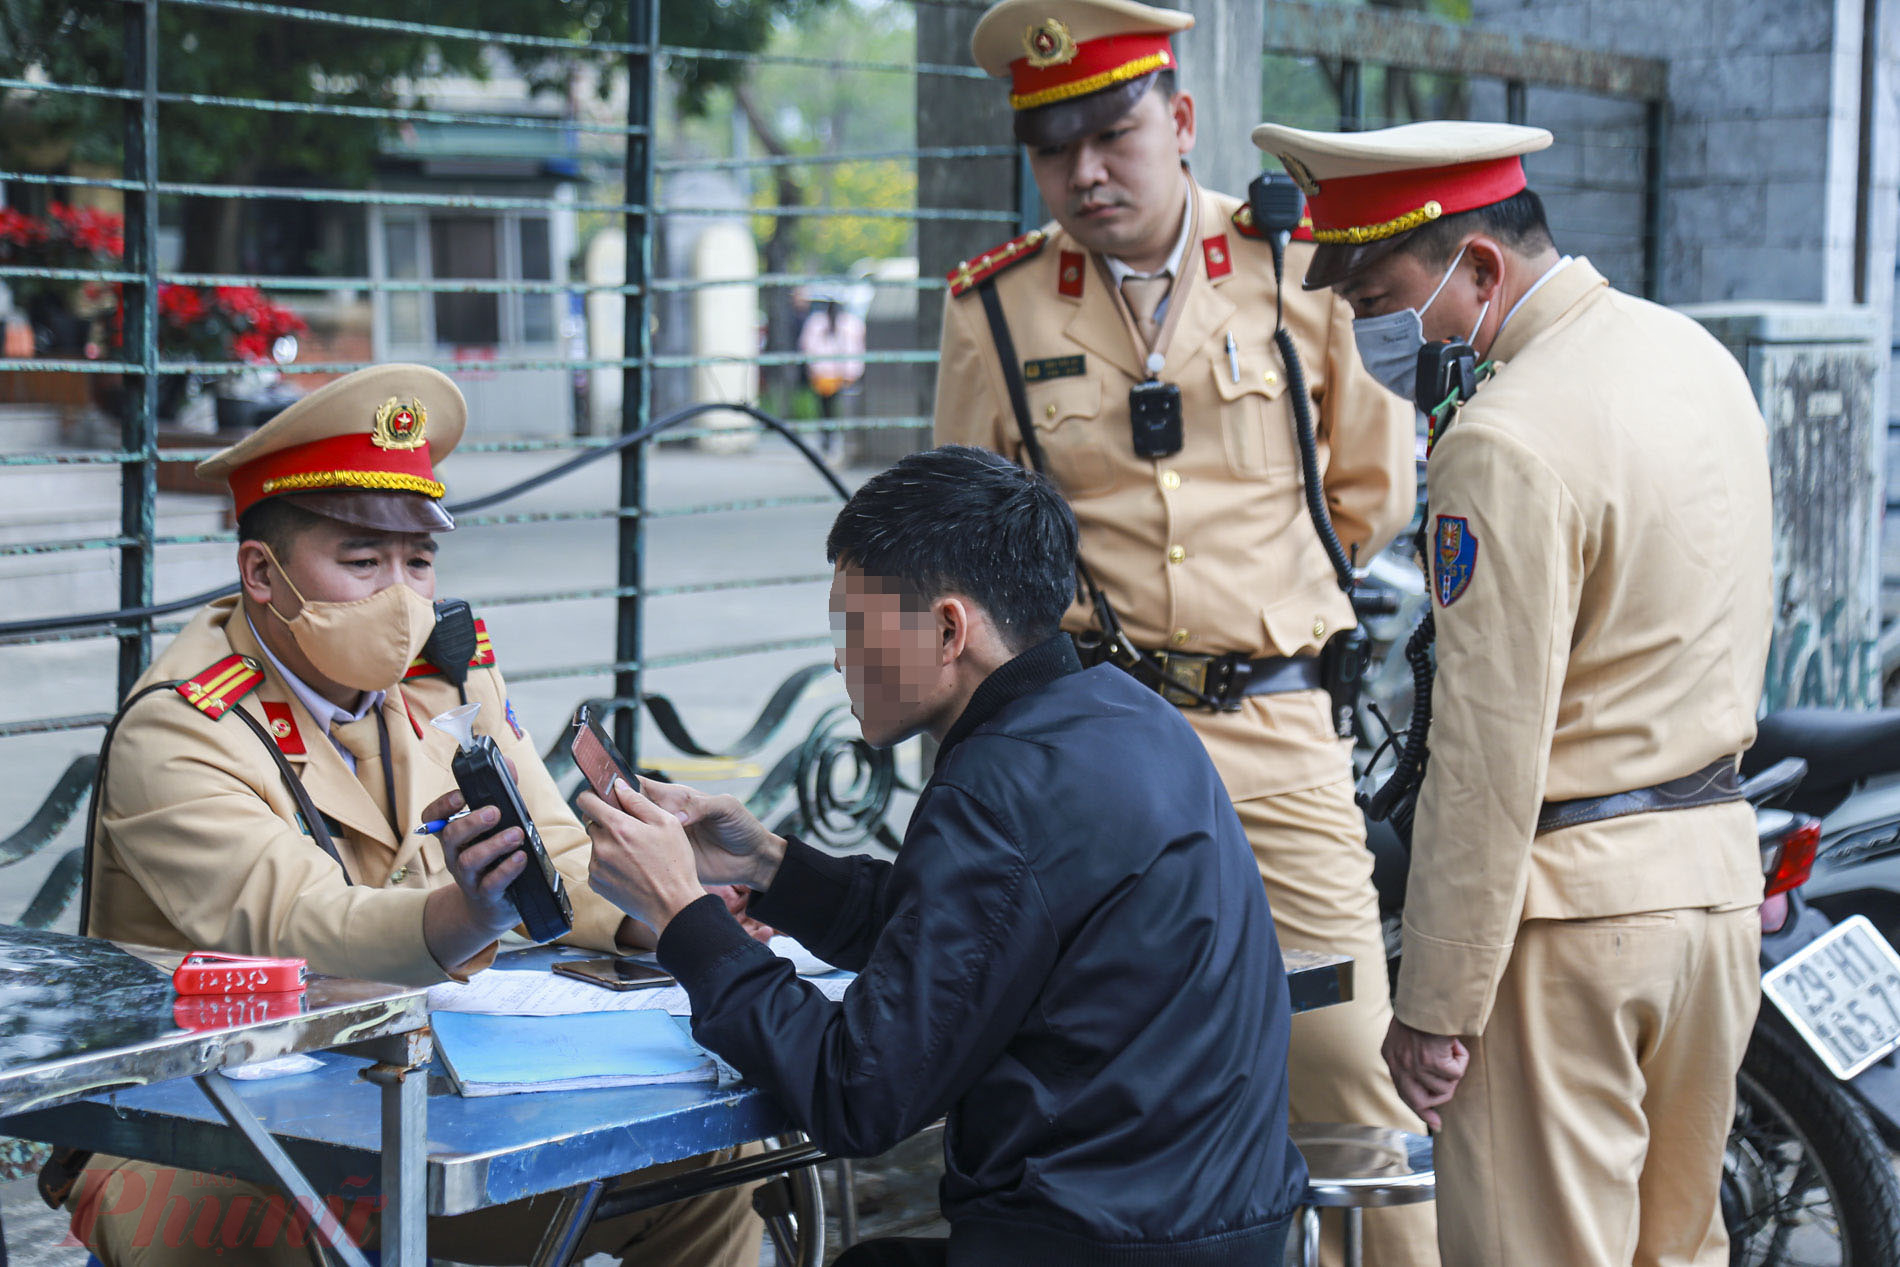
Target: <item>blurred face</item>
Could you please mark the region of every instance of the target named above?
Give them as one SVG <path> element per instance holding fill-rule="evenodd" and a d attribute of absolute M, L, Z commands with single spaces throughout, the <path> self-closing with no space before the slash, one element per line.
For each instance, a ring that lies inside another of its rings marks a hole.
<path fill-rule="evenodd" d="M 944 630 L 935 606 L 919 612 L 906 605 L 897 582 L 870 576 L 843 562 L 836 567 L 830 595 L 830 615 L 836 652 L 835 665 L 844 677 L 853 713 L 859 719 L 865 740 L 876 748 L 888 747 L 934 726 L 946 711 L 955 690 Z"/>
<path fill-rule="evenodd" d="M 1110 127 L 1060 146 L 1030 148 L 1031 168 L 1041 196 L 1063 228 L 1090 250 L 1119 258 L 1145 272 L 1164 263 L 1179 233 L 1186 192 L 1180 160 L 1193 148 L 1195 133 L 1193 98 L 1178 92 L 1171 100 L 1152 90 Z"/>

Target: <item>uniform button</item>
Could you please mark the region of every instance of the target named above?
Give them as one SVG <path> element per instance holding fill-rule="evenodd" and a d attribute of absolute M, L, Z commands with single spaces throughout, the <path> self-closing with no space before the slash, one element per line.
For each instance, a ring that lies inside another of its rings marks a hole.
<path fill-rule="evenodd" d="M 1316 619 L 1313 624 L 1312 630 L 1314 639 L 1319 639 L 1325 636 L 1327 627 L 1324 619 Z"/>
<path fill-rule="evenodd" d="M 399 885 L 405 880 L 408 874 L 408 866 L 398 866 L 390 875 L 388 881 L 389 885 Z"/>
<path fill-rule="evenodd" d="M 1045 409 L 1045 416 L 1051 420 L 1056 416 L 1057 408 L 1054 403 L 1049 403 Z"/>
<path fill-rule="evenodd" d="M 1171 469 L 1163 472 L 1160 477 L 1160 482 L 1163 489 L 1169 491 L 1177 490 L 1181 483 L 1181 478 L 1178 472 Z"/>
<path fill-rule="evenodd" d="M 1187 553 L 1184 547 L 1176 545 L 1168 549 L 1167 558 L 1171 564 L 1179 564 L 1185 560 Z"/>
<path fill-rule="evenodd" d="M 1189 631 L 1185 629 L 1176 629 L 1171 637 L 1171 642 L 1177 646 L 1184 645 L 1188 640 L 1190 636 Z"/>
<path fill-rule="evenodd" d="M 1268 385 L 1271 385 L 1277 381 L 1277 373 L 1271 370 L 1263 371 L 1263 382 Z"/>

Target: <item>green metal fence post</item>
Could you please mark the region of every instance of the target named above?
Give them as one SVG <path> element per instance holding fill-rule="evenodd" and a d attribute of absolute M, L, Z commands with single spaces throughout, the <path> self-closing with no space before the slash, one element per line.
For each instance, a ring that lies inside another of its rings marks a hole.
<path fill-rule="evenodd" d="M 652 238 L 656 205 L 654 135 L 657 122 L 660 31 L 659 0 L 629 0 L 629 42 L 639 50 L 628 54 L 628 126 L 624 183 L 627 294 L 624 302 L 622 435 L 638 430 L 649 421 L 650 398 Z M 617 581 L 623 596 L 617 600 L 614 693 L 627 704 L 615 716 L 615 741 L 631 762 L 638 763 L 639 718 L 642 683 L 646 477 L 645 445 L 626 448 L 620 460 Z"/>
<path fill-rule="evenodd" d="M 157 54 L 158 0 L 125 6 L 125 59 L 128 87 L 140 90 L 138 100 L 127 102 L 124 147 L 125 178 L 141 187 L 125 190 L 127 269 L 142 275 L 138 282 L 128 284 L 123 356 L 138 363 L 139 372 L 126 375 L 121 410 L 122 448 L 138 458 L 121 466 L 121 535 L 127 540 L 120 550 L 120 604 L 123 609 L 150 606 L 153 596 L 156 483 L 157 311 Z M 125 621 L 120 627 L 117 680 L 119 696 L 126 696 L 151 659 L 153 621 L 148 617 Z"/>

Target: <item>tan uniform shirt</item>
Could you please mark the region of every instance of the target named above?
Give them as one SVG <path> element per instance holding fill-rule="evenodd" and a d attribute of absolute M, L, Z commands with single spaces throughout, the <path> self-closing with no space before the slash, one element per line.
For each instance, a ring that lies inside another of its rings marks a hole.
<path fill-rule="evenodd" d="M 1613 290 L 1583 258 L 1555 275 L 1514 314 L 1490 353 L 1501 365 L 1439 441 L 1428 464 L 1438 663 L 1428 769 L 1416 821 L 1396 1016 L 1427 1033 L 1481 1034 L 1521 920 L 1591 918 L 1673 908 L 1755 904 L 1763 885 L 1749 808 L 1739 804 L 1613 819 L 1536 836 L 1541 803 L 1629 791 L 1684 776 L 1751 744 L 1771 629 L 1771 510 L 1765 426 L 1740 366 L 1688 318 Z"/>
<path fill-rule="evenodd" d="M 1166 358 L 1160 377 L 1181 390 L 1184 444 L 1171 458 L 1141 459 L 1132 451 L 1128 390 L 1145 377 L 1145 354 L 1105 264 L 1054 225 L 1039 252 L 993 277 L 1018 355 L 1025 364 L 1030 414 L 1053 477 L 1078 517 L 1084 558 L 1134 641 L 1147 649 L 1270 656 L 1311 654 L 1353 618 L 1306 511 L 1286 371 L 1275 348 L 1275 282 L 1269 245 L 1240 235 L 1232 222 L 1238 201 L 1194 186 L 1196 228 L 1170 294 L 1157 348 Z M 1357 359 L 1348 307 L 1328 293 L 1307 294 L 1298 287 L 1312 249 L 1295 242 L 1288 251 L 1284 314 L 1306 370 L 1327 502 L 1341 540 L 1364 561 L 1406 524 L 1415 500 L 1413 412 L 1364 373 Z M 1317 786 L 1341 778 L 1346 768 L 1322 692 L 1249 697 L 1237 713 L 1187 712 L 1236 800 Z M 1027 463 L 981 299 L 973 292 L 946 299 L 934 418 L 936 442 L 974 444 Z M 1092 628 L 1093 612 L 1079 602 L 1064 620 L 1071 632 Z"/>
<path fill-rule="evenodd" d="M 253 658 L 267 677 L 238 704 L 270 729 L 263 703 L 288 708 L 294 736 L 285 755 L 331 829 L 350 880 L 306 832 L 278 769 L 256 734 L 235 717 L 212 718 L 169 689 L 136 703 L 119 726 L 110 754 L 94 852 L 91 934 L 159 947 L 304 957 L 314 971 L 407 984 L 432 983 L 478 970 L 492 960 L 492 947 L 450 971 L 434 961 L 423 939 L 423 909 L 429 890 L 452 883 L 438 837 L 413 834 L 425 806 L 456 786 L 450 767 L 456 743 L 427 721 L 460 700 L 442 676 L 415 677 L 389 692 L 382 707 L 390 739 L 399 834 L 268 661 L 234 597 L 203 608 L 140 679 L 139 685 L 193 676 L 235 652 Z M 476 724 L 514 761 L 523 797 L 550 854 L 565 878 L 576 921 L 568 942 L 611 950 L 623 914 L 588 888 L 589 842 L 525 733 L 517 734 L 508 721 L 506 687 L 497 668 L 472 669 L 466 684 L 469 700 L 483 705 Z"/>

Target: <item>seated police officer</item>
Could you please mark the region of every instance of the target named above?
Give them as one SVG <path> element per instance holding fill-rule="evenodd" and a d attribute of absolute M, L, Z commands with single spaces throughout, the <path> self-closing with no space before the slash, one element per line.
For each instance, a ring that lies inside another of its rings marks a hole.
<path fill-rule="evenodd" d="M 465 424 L 466 402 L 448 377 L 422 366 L 388 364 L 329 383 L 198 468 L 201 476 L 229 484 L 237 508 L 240 595 L 203 608 L 143 676 L 107 741 L 91 848 L 85 916 L 89 934 L 158 947 L 303 957 L 313 971 L 416 985 L 463 978 L 491 963 L 498 936 L 518 923 L 504 890 L 526 864 L 516 829 L 470 845 L 495 822 L 494 809 L 477 810 L 432 837 L 415 829 L 463 808 L 449 765 L 456 743 L 427 722 L 464 699 L 482 705 L 475 723 L 513 762 L 525 802 L 572 896 L 575 943 L 609 951 L 641 937 L 638 927 L 586 888 L 589 843 L 516 717 L 484 631 L 461 686 L 421 654 L 435 627 L 435 535 L 453 527 L 434 468 L 455 447 Z M 120 1159 L 96 1157 L 68 1182 L 75 1232 L 106 1265 L 202 1261 L 208 1225 L 226 1263 L 309 1263 L 282 1217 L 282 1195 Z M 757 1264 L 760 1224 L 738 1189 L 595 1226 L 587 1247 L 646 1263 Z M 430 1224 L 431 1252 L 464 1262 L 526 1262 L 552 1210 L 525 1203 Z"/>
<path fill-rule="evenodd" d="M 767 830 L 734 799 L 648 781 L 645 794 L 616 787 L 617 807 L 585 792 L 579 804 L 594 824 L 593 885 L 659 933 L 659 959 L 690 991 L 696 1036 L 766 1090 L 829 1152 L 875 1155 L 945 1114 L 947 1242 L 867 1242 L 839 1262 L 960 1264 L 1167 1263 L 1174 1267 L 1278 1263 L 1305 1167 L 1287 1139 L 1288 990 L 1270 916 L 1241 825 L 1211 761 L 1178 709 L 1112 665 L 1083 669 L 1059 625 L 1072 591 L 1078 529 L 1062 498 L 1046 480 L 988 452 L 956 445 L 910 456 L 865 483 L 837 518 L 828 542 L 839 663 L 866 741 L 881 748 L 926 731 L 942 744 L 895 863 L 832 855 Z M 858 976 L 840 1002 L 831 1002 L 741 929 L 701 882 L 751 885 L 751 911 Z"/>

